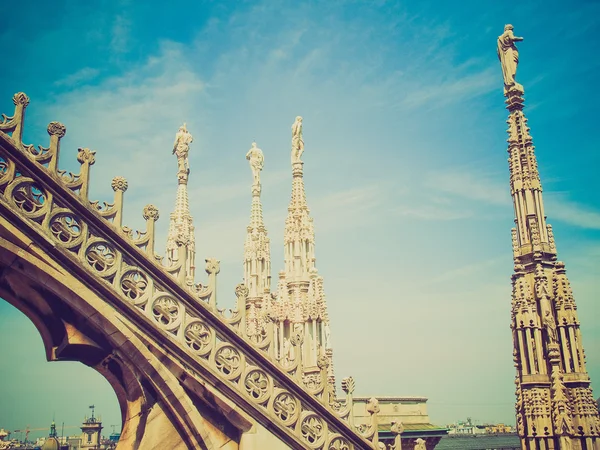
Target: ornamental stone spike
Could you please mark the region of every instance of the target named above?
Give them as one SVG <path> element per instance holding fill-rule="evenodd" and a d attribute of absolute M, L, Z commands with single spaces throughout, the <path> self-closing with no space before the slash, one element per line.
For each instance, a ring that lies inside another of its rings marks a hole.
<path fill-rule="evenodd" d="M 177 158 L 177 176 L 178 184 L 174 211 L 171 213 L 166 248 L 167 263 L 172 266 L 181 264 L 178 277 L 182 283 L 191 280 L 193 284 L 195 276 L 195 241 L 193 219 L 190 213 L 187 185 L 190 172 L 188 158 L 190 144 L 194 139 L 188 131 L 185 122 L 177 131 L 172 152 Z"/>
<path fill-rule="evenodd" d="M 516 226 L 511 232 L 515 269 L 512 278 L 513 291 L 511 321 L 514 346 L 514 358 L 517 375 L 515 380 L 517 428 L 523 450 L 546 448 L 564 449 L 571 448 L 600 449 L 600 422 L 597 405 L 593 398 L 589 377 L 585 365 L 581 333 L 572 291 L 564 269 L 564 263 L 557 261 L 557 253 L 551 226 L 547 224 L 542 195 L 542 188 L 533 144 L 524 112 L 524 89 L 515 79 L 519 57 L 515 42 L 524 40 L 514 36 L 512 26 L 508 24 L 498 40 L 498 54 L 502 69 L 508 117 L 509 184 L 514 208 Z"/>
<path fill-rule="evenodd" d="M 246 310 L 252 308 L 253 314 L 248 314 L 246 326 L 249 336 L 263 332 L 266 325 L 261 318 L 263 317 L 262 311 L 266 306 L 263 300 L 269 296 L 271 285 L 271 272 L 270 241 L 263 219 L 262 204 L 260 199 L 262 188 L 260 180 L 260 175 L 264 165 L 264 154 L 254 141 L 246 155 L 252 174 L 252 183 L 251 190 L 252 198 L 250 220 L 244 245 L 244 283 L 248 289 L 248 293 L 245 306 Z"/>
<path fill-rule="evenodd" d="M 329 359 L 329 371 L 333 369 L 332 351 L 326 352 L 326 348 L 330 347 L 329 323 L 324 293 L 322 287 L 322 281 L 315 266 L 315 242 L 314 225 L 307 203 L 303 178 L 303 162 L 300 158 L 304 152 L 303 125 L 303 117 L 297 116 L 292 126 L 291 148 L 292 190 L 284 232 L 284 270 L 280 272 L 278 294 L 275 308 L 275 330 L 276 354 L 282 355 L 290 343 L 286 342 L 296 329 L 301 328 L 305 337 L 301 348 L 303 365 L 309 370 L 316 368 L 320 357 L 325 356 Z M 329 381 L 333 387 L 335 380 L 331 372 Z"/>

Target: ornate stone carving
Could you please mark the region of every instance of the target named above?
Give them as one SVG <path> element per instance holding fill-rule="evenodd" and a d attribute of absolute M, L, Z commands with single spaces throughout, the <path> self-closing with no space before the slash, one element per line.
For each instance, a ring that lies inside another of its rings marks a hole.
<path fill-rule="evenodd" d="M 145 294 L 148 287 L 148 279 L 144 273 L 137 269 L 133 269 L 124 273 L 121 278 L 121 290 L 126 297 L 133 301 L 137 301 Z"/>
<path fill-rule="evenodd" d="M 27 215 L 35 215 L 45 209 L 47 197 L 43 189 L 33 182 L 25 179 L 24 180 L 16 184 L 12 190 L 12 199 L 15 205 Z"/>
<path fill-rule="evenodd" d="M 114 192 L 118 191 L 125 192 L 128 188 L 128 184 L 125 178 L 121 176 L 118 176 L 114 177 L 111 183 L 111 186 Z"/>
<path fill-rule="evenodd" d="M 311 414 L 306 415 L 302 420 L 300 429 L 303 437 L 306 442 L 311 448 L 315 448 L 319 447 L 324 439 L 326 432 L 324 423 L 322 419 L 315 414 Z"/>
<path fill-rule="evenodd" d="M 253 369 L 247 374 L 244 381 L 244 386 L 247 392 L 254 401 L 261 403 L 265 401 L 269 398 L 271 389 L 269 377 L 261 370 L 257 369 Z"/>
<path fill-rule="evenodd" d="M 212 348 L 212 330 L 204 323 L 200 321 L 195 321 L 186 326 L 184 334 L 186 344 L 190 347 L 193 352 L 201 356 L 207 354 Z"/>
<path fill-rule="evenodd" d="M 349 450 L 351 449 L 350 445 L 347 440 L 341 437 L 334 437 L 330 442 L 327 447 L 327 450 Z"/>
<path fill-rule="evenodd" d="M 90 267 L 103 276 L 115 269 L 116 259 L 116 253 L 113 247 L 105 242 L 102 241 L 96 242 L 88 246 L 85 253 L 85 258 Z"/>
<path fill-rule="evenodd" d="M 174 299 L 167 296 L 163 296 L 154 301 L 152 308 L 152 313 L 155 320 L 163 327 L 168 327 L 178 320 L 180 309 L 178 302 Z"/>
<path fill-rule="evenodd" d="M 50 224 L 50 229 L 54 238 L 66 245 L 71 244 L 75 241 L 79 240 L 82 232 L 82 227 L 80 221 L 72 215 L 68 213 L 60 213 L 51 218 Z"/>
<path fill-rule="evenodd" d="M 426 445 L 426 441 L 421 438 L 418 438 L 416 441 L 416 446 L 415 444 L 414 450 L 427 450 Z"/>
<path fill-rule="evenodd" d="M 215 364 L 217 369 L 228 379 L 237 377 L 241 373 L 242 367 L 240 354 L 236 348 L 230 345 L 224 345 L 218 349 L 215 355 Z"/>
<path fill-rule="evenodd" d="M 284 424 L 289 425 L 295 422 L 299 414 L 299 404 L 297 399 L 293 395 L 288 392 L 281 392 L 275 396 L 273 402 L 273 412 Z"/>
<path fill-rule="evenodd" d="M 87 148 L 79 148 L 78 151 L 77 159 L 80 164 L 86 163 L 87 162 L 90 166 L 94 164 L 95 162 L 95 156 L 96 152 L 91 150 Z"/>
<path fill-rule="evenodd" d="M 58 122 L 50 122 L 50 123 L 47 128 L 47 130 L 48 134 L 52 136 L 53 135 L 57 136 L 61 139 L 66 133 L 66 128 L 62 123 Z"/>
<path fill-rule="evenodd" d="M 355 387 L 355 382 L 353 378 L 354 377 L 346 377 L 342 379 L 341 384 L 342 390 L 347 394 L 353 394 Z"/>
<path fill-rule="evenodd" d="M 150 220 L 151 219 L 155 221 L 159 219 L 159 211 L 157 207 L 151 204 L 144 206 L 143 214 L 143 218 L 146 220 Z"/>
<path fill-rule="evenodd" d="M 205 260 L 206 264 L 205 269 L 208 274 L 218 274 L 220 271 L 220 261 L 214 258 L 208 258 Z"/>
<path fill-rule="evenodd" d="M 13 101 L 14 105 L 22 105 L 23 107 L 27 107 L 30 101 L 29 97 L 24 93 L 22 92 L 18 92 L 13 95 Z"/>

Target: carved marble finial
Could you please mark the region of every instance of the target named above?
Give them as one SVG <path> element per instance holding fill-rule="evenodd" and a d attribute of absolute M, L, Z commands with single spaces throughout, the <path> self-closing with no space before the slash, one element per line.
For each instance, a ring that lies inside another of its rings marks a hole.
<path fill-rule="evenodd" d="M 426 445 L 426 441 L 421 438 L 418 438 L 415 442 L 416 444 L 414 448 L 414 450 L 427 450 Z"/>
<path fill-rule="evenodd" d="M 247 286 L 245 284 L 241 283 L 237 285 L 235 289 L 235 293 L 236 297 L 245 299 L 247 298 L 249 294 L 249 290 Z"/>
<path fill-rule="evenodd" d="M 391 421 L 391 429 L 390 431 L 394 434 L 402 434 L 404 431 L 404 427 L 402 423 L 402 422 Z"/>
<path fill-rule="evenodd" d="M 218 274 L 220 271 L 220 261 L 214 258 L 207 258 L 206 260 L 205 258 L 206 265 L 205 269 L 208 274 Z"/>
<path fill-rule="evenodd" d="M 58 122 L 52 122 L 47 126 L 47 131 L 50 136 L 55 135 L 61 138 L 66 134 L 66 128 L 62 123 Z"/>
<path fill-rule="evenodd" d="M 157 207 L 151 204 L 149 204 L 144 207 L 143 212 L 143 217 L 146 221 L 151 219 L 155 221 L 159 219 L 159 211 Z"/>
<path fill-rule="evenodd" d="M 95 156 L 96 152 L 92 151 L 87 148 L 79 148 L 78 151 L 77 159 L 80 164 L 87 162 L 90 166 L 94 164 L 95 162 Z"/>
<path fill-rule="evenodd" d="M 319 369 L 323 370 L 328 368 L 330 363 L 329 364 L 329 359 L 327 356 L 323 355 L 317 359 L 317 367 L 318 365 Z"/>
<path fill-rule="evenodd" d="M 30 100 L 28 96 L 23 92 L 19 92 L 14 94 L 13 98 L 13 102 L 15 105 L 23 105 L 23 107 L 27 107 L 29 103 Z"/>
<path fill-rule="evenodd" d="M 342 390 L 347 394 L 351 394 L 354 392 L 355 386 L 355 382 L 353 378 L 354 377 L 347 377 L 343 379 L 342 378 L 341 387 L 342 385 Z"/>
<path fill-rule="evenodd" d="M 117 176 L 113 178 L 111 185 L 112 188 L 114 192 L 118 191 L 124 192 L 127 190 L 128 186 L 127 180 L 123 177 L 121 176 Z"/>
<path fill-rule="evenodd" d="M 302 120 L 303 120 L 301 116 L 297 116 L 293 125 L 292 126 L 292 147 L 291 160 L 292 164 L 301 162 L 300 158 L 304 151 L 304 145 L 302 133 Z"/>
<path fill-rule="evenodd" d="M 523 41 L 523 38 L 514 36 L 513 31 L 513 25 L 507 24 L 504 29 L 504 33 L 498 37 L 497 50 L 503 73 L 505 90 L 505 94 L 512 90 L 523 92 L 523 87 L 517 83 L 515 79 L 519 56 L 515 42 Z"/>
<path fill-rule="evenodd" d="M 380 408 L 378 399 L 374 397 L 371 397 L 368 402 L 366 408 L 367 412 L 372 415 L 374 414 L 378 414 L 380 412 Z"/>
<path fill-rule="evenodd" d="M 253 142 L 251 149 L 246 153 L 246 158 L 249 162 L 253 177 L 253 186 L 260 186 L 260 172 L 262 171 L 264 163 L 264 156 L 262 150 L 258 148 L 256 142 Z"/>

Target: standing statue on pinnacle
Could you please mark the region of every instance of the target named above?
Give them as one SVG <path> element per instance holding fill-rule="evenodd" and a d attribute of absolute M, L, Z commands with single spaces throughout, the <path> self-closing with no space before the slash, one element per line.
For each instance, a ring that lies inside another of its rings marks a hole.
<path fill-rule="evenodd" d="M 253 176 L 253 185 L 260 185 L 260 172 L 262 171 L 264 162 L 264 157 L 261 149 L 257 147 L 257 145 L 254 141 L 251 148 L 246 155 L 246 159 L 249 161 Z"/>
<path fill-rule="evenodd" d="M 301 162 L 300 158 L 304 151 L 304 143 L 302 137 L 302 117 L 298 116 L 292 126 L 292 147 L 291 160 L 292 164 L 296 163 Z"/>
<path fill-rule="evenodd" d="M 513 31 L 513 25 L 507 24 L 504 29 L 504 33 L 498 37 L 497 53 L 500 60 L 504 78 L 504 90 L 505 96 L 509 91 L 514 89 L 523 92 L 523 88 L 515 79 L 519 56 L 517 47 L 515 46 L 515 42 L 519 41 L 523 41 L 523 38 L 514 36 Z"/>
<path fill-rule="evenodd" d="M 177 132 L 173 150 L 173 154 L 177 155 L 178 163 L 178 172 L 189 173 L 189 164 L 188 160 L 189 146 L 193 139 L 192 135 L 187 131 L 185 122 L 179 129 L 179 131 Z"/>

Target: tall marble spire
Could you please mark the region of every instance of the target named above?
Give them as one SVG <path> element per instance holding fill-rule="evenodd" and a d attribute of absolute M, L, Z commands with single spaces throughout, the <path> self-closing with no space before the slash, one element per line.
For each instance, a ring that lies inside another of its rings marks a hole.
<path fill-rule="evenodd" d="M 170 215 L 170 219 L 166 250 L 167 261 L 172 265 L 181 264 L 183 269 L 179 273 L 182 282 L 193 283 L 195 272 L 195 242 L 193 220 L 190 212 L 187 186 L 190 172 L 188 158 L 190 144 L 193 140 L 192 136 L 187 130 L 185 122 L 177 132 L 174 144 L 173 153 L 177 158 L 178 169 L 177 173 L 178 185 L 174 210 Z"/>
<path fill-rule="evenodd" d="M 246 154 L 246 158 L 249 162 L 253 177 L 251 213 L 244 248 L 244 282 L 248 288 L 249 293 L 246 302 L 247 334 L 251 337 L 261 332 L 262 326 L 261 320 L 263 316 L 261 312 L 264 296 L 270 296 L 271 275 L 270 242 L 263 220 L 262 206 L 260 197 L 262 188 L 260 181 L 260 174 L 263 168 L 264 158 L 262 151 L 254 141 L 251 148 Z"/>
<path fill-rule="evenodd" d="M 532 141 L 524 112 L 524 89 L 515 79 L 518 61 L 518 53 L 515 42 L 524 40 L 514 36 L 512 25 L 506 25 L 504 32 L 498 39 L 498 53 L 504 77 L 504 90 L 508 112 L 508 145 L 510 177 L 510 189 L 513 200 L 516 227 L 512 229 L 512 241 L 514 264 L 511 322 L 514 347 L 513 352 L 516 370 L 516 406 L 517 428 L 524 450 L 551 449 L 600 449 L 600 422 L 597 405 L 593 397 L 586 368 L 580 325 L 572 292 L 565 270 L 565 264 L 557 259 L 557 253 L 551 225 L 547 224 L 542 196 L 542 188 Z"/>
<path fill-rule="evenodd" d="M 290 348 L 288 341 L 294 332 L 301 331 L 304 337 L 302 348 L 303 365 L 308 372 L 317 368 L 321 358 L 326 357 L 328 361 L 329 380 L 333 383 L 332 351 L 329 338 L 329 320 L 323 287 L 323 278 L 319 276 L 315 264 L 315 238 L 313 222 L 307 203 L 303 178 L 303 162 L 301 158 L 304 151 L 304 143 L 302 133 L 302 117 L 297 117 L 292 127 L 292 145 L 291 154 L 292 176 L 292 192 L 285 223 L 284 240 L 284 269 L 279 274 L 278 298 L 274 309 L 279 328 L 277 338 L 279 346 L 279 357 L 285 359 L 289 356 L 284 353 Z"/>

